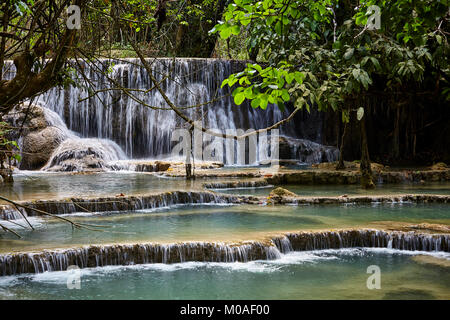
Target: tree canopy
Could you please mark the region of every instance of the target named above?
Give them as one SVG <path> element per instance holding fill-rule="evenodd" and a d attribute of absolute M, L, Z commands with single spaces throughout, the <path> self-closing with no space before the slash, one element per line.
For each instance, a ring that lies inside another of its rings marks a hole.
<path fill-rule="evenodd" d="M 345 108 L 350 98 L 382 91 L 392 93 L 402 92 L 406 94 L 412 91 L 417 92 L 437 89 L 450 101 L 449 76 L 449 46 L 448 42 L 450 13 L 447 1 L 414 1 L 410 0 L 388 1 L 356 1 L 322 0 L 316 1 L 294 0 L 235 0 L 227 6 L 224 18 L 211 32 L 218 33 L 224 39 L 239 35 L 244 29 L 248 30 L 248 49 L 260 51 L 261 63 L 248 64 L 247 69 L 224 80 L 223 85 L 232 86 L 238 84 L 233 93 L 236 104 L 240 104 L 246 99 L 252 100 L 252 107 L 265 109 L 269 103 L 274 103 L 283 108 L 285 101 L 294 101 L 296 107 L 309 106 L 309 102 L 315 104 L 320 110 Z M 378 28 L 370 27 L 375 14 L 381 22 Z M 344 120 L 349 117 L 344 113 Z"/>

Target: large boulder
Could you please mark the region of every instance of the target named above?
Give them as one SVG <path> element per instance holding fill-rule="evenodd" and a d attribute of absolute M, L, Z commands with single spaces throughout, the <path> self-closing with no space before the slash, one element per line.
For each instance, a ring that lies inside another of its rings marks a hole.
<path fill-rule="evenodd" d="M 27 169 L 31 170 L 35 169 L 39 169 L 45 165 L 53 152 L 68 136 L 57 127 L 48 127 L 36 132 L 32 132 L 23 138 L 21 152 L 22 150 L 22 160 L 20 164 L 20 169 Z"/>
<path fill-rule="evenodd" d="M 47 162 L 55 149 L 65 140 L 73 135 L 67 128 L 59 115 L 49 109 L 39 105 L 31 105 L 25 103 L 18 106 L 2 119 L 16 129 L 10 132 L 10 139 L 18 142 L 20 148 L 22 159 L 19 165 L 19 169 L 24 170 L 34 170 L 42 168 Z"/>

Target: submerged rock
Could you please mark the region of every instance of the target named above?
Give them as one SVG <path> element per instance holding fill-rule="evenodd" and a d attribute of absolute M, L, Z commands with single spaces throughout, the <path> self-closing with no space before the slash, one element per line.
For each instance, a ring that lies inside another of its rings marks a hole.
<path fill-rule="evenodd" d="M 420 255 L 410 258 L 414 261 L 421 264 L 432 265 L 441 267 L 446 268 L 450 268 L 450 260 L 444 259 L 446 258 L 441 258 L 425 255 Z"/>

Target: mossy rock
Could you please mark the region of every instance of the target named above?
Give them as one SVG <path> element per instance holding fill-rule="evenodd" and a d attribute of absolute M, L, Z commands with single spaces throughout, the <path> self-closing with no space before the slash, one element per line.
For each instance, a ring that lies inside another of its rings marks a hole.
<path fill-rule="evenodd" d="M 272 197 L 293 197 L 297 196 L 296 194 L 290 191 L 280 187 L 279 187 L 272 190 L 269 196 Z"/>
<path fill-rule="evenodd" d="M 449 167 L 443 162 L 439 162 L 435 164 L 430 167 L 430 170 L 447 170 Z"/>

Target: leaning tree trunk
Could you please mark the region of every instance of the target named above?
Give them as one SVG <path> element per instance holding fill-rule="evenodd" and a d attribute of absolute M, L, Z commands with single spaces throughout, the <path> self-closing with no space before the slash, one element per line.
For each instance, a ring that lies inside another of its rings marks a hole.
<path fill-rule="evenodd" d="M 361 177 L 361 183 L 364 188 L 369 189 L 375 188 L 375 184 L 374 184 L 372 175 L 371 164 L 369 154 L 367 138 L 365 121 L 366 115 L 364 115 L 360 121 L 361 139 L 361 161 L 360 165 Z"/>

